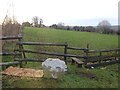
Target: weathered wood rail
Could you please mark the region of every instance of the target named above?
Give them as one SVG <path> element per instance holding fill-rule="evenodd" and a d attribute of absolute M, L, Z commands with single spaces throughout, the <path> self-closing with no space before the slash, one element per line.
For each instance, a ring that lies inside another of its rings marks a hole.
<path fill-rule="evenodd" d="M 88 68 L 92 68 L 102 66 L 110 65 L 118 63 L 120 63 L 120 60 L 116 60 L 114 61 L 106 62 L 94 64 L 87 65 L 84 67 Z"/>
<path fill-rule="evenodd" d="M 120 51 L 120 49 L 109 49 L 107 50 L 90 50 L 87 52 L 91 53 L 100 52 L 105 52 L 116 51 Z"/>
<path fill-rule="evenodd" d="M 4 62 L 2 63 L 0 63 L 0 66 L 4 66 L 15 65 L 20 64 L 20 62 L 6 62 L 8 63 Z"/>
<path fill-rule="evenodd" d="M 10 36 L 6 37 L 0 37 L 0 40 L 5 40 L 18 39 L 22 39 L 22 37 L 20 36 Z"/>
<path fill-rule="evenodd" d="M 78 50 L 88 50 L 88 48 L 79 48 L 71 47 L 67 47 L 67 49 Z"/>
<path fill-rule="evenodd" d="M 64 43 L 62 44 L 50 43 L 46 43 L 34 42 L 18 42 L 15 44 L 20 45 L 40 45 L 53 46 L 66 46 L 68 44 Z"/>
<path fill-rule="evenodd" d="M 68 54 L 64 54 L 52 53 L 45 52 L 39 51 L 28 50 L 22 49 L 23 50 L 17 49 L 14 50 L 17 51 L 24 52 L 31 53 L 44 54 L 49 55 L 60 56 L 73 57 L 82 58 L 86 58 L 86 56 L 73 55 Z"/>
<path fill-rule="evenodd" d="M 16 58 L 13 60 L 18 61 L 25 61 L 38 62 L 42 62 L 46 60 L 44 59 L 34 59 L 28 58 L 30 59 L 20 58 Z"/>
<path fill-rule="evenodd" d="M 8 53 L 0 53 L 0 56 L 9 56 L 7 55 L 12 56 L 17 55 L 21 55 L 21 53 L 15 53 L 12 52 Z"/>

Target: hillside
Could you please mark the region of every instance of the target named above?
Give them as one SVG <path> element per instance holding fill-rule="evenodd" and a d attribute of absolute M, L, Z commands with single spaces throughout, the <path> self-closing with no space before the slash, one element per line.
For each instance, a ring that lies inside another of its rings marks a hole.
<path fill-rule="evenodd" d="M 100 67 L 93 69 L 82 68 L 78 68 L 76 64 L 75 65 L 71 65 L 69 62 L 67 65 L 68 69 L 68 73 L 67 71 L 64 76 L 59 80 L 43 78 L 39 78 L 19 77 L 6 75 L 2 75 L 3 78 L 2 82 L 3 88 L 118 88 L 118 77 L 119 79 L 118 70 L 118 65 L 120 64 L 116 64 L 104 67 Z M 83 32 L 69 31 L 52 29 L 42 28 L 25 27 L 24 30 L 24 32 L 23 41 L 28 42 L 35 42 L 54 43 L 63 43 L 67 41 L 69 45 L 69 46 L 78 47 L 83 48 L 81 47 L 86 47 L 86 44 L 89 43 L 90 47 L 90 49 L 108 49 L 117 48 L 118 46 L 118 36 L 116 35 L 106 35 L 97 33 L 87 32 Z M 27 45 L 23 47 L 26 49 L 37 50 L 41 51 L 45 51 L 61 53 L 62 48 L 56 48 L 58 47 L 53 48 L 49 47 L 33 46 L 27 46 Z M 24 68 L 41 69 L 42 69 L 41 62 L 29 62 L 26 64 L 24 64 Z M 31 54 L 26 54 L 27 56 L 27 58 L 47 58 L 50 56 L 44 55 L 36 54 L 29 53 Z M 76 54 L 82 54 L 81 52 L 75 51 L 68 51 L 69 53 Z M 8 57 L 4 58 L 2 59 L 8 61 L 11 59 Z"/>
<path fill-rule="evenodd" d="M 24 41 L 35 42 L 35 41 L 39 42 L 54 43 L 62 43 L 67 42 L 70 46 L 82 48 L 82 47 L 85 48 L 87 43 L 89 44 L 91 50 L 92 49 L 109 49 L 118 48 L 118 36 L 116 35 L 111 35 L 101 34 L 93 32 L 82 32 L 70 31 L 54 29 L 41 28 L 25 27 L 24 30 Z"/>

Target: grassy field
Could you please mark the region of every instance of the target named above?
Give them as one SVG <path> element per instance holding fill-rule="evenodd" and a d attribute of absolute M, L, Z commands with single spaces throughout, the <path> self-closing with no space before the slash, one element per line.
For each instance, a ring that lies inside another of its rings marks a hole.
<path fill-rule="evenodd" d="M 108 35 L 96 33 L 83 32 L 71 31 L 59 30 L 53 29 L 37 28 L 32 28 L 26 27 L 24 30 L 24 41 L 28 42 L 32 41 L 30 42 L 38 42 L 36 41 L 40 42 L 53 43 L 62 43 L 66 42 L 70 45 L 68 46 L 79 47 L 84 47 L 85 49 L 87 42 L 89 45 L 91 50 L 92 49 L 105 49 L 118 48 L 118 36 L 116 35 Z"/>
<path fill-rule="evenodd" d="M 28 78 L 11 76 L 3 75 L 3 88 L 118 88 L 118 79 L 119 75 L 118 70 L 118 66 L 119 64 L 112 65 L 104 67 L 99 67 L 94 69 L 78 68 L 77 69 L 77 65 L 70 65 L 70 63 L 67 64 L 68 68 L 68 72 L 66 73 L 65 74 L 63 78 L 59 80 L 50 79 L 42 78 Z M 24 36 L 23 41 L 28 42 L 34 42 L 53 43 L 62 43 L 66 42 L 70 45 L 69 46 L 82 48 L 86 48 L 86 45 L 88 42 L 90 49 L 111 49 L 118 48 L 118 36 L 116 35 L 108 35 L 96 33 L 84 32 L 70 31 L 51 29 L 41 28 L 25 27 L 24 30 Z M 54 47 L 56 48 L 45 46 L 47 47 L 35 46 L 24 46 L 25 49 L 45 51 L 52 52 L 63 53 L 62 47 Z M 42 63 L 34 62 L 36 63 L 30 62 L 28 64 L 24 64 L 24 67 L 27 68 L 42 69 L 41 64 Z M 36 54 L 38 55 L 32 54 L 27 54 L 26 53 L 27 57 L 34 58 L 46 58 L 51 57 L 53 56 L 46 55 L 42 55 Z M 78 51 L 69 50 L 68 52 L 72 54 L 81 54 L 82 56 L 82 52 Z M 7 61 L 11 59 L 9 58 L 14 58 L 12 57 L 3 57 L 3 61 Z"/>

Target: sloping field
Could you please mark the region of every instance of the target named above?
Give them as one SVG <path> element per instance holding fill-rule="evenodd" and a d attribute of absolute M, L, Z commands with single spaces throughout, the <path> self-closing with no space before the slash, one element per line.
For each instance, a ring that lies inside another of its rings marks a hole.
<path fill-rule="evenodd" d="M 68 42 L 69 46 L 78 47 L 86 47 L 87 42 L 90 46 L 90 49 L 107 49 L 118 48 L 118 36 L 116 35 L 108 35 L 96 33 L 84 32 L 70 31 L 60 30 L 52 29 L 40 28 L 36 28 L 26 27 L 24 30 L 24 41 L 28 42 L 32 41 L 30 42 L 38 42 L 36 41 L 40 42 L 53 43 L 61 43 Z"/>

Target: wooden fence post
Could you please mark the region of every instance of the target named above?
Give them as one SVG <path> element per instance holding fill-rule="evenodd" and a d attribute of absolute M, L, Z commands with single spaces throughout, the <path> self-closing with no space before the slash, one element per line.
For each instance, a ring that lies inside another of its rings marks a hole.
<path fill-rule="evenodd" d="M 100 56 L 102 56 L 102 52 L 100 52 Z M 101 63 L 101 60 L 99 58 L 99 63 Z"/>
<path fill-rule="evenodd" d="M 120 55 L 120 50 L 118 50 L 118 55 Z M 120 59 L 118 56 L 118 61 Z"/>
<path fill-rule="evenodd" d="M 66 41 L 65 44 L 64 54 L 67 54 L 67 49 L 68 45 Z M 67 65 L 67 58 L 68 57 L 64 56 L 64 60 Z"/>
<path fill-rule="evenodd" d="M 22 61 L 18 61 L 20 62 L 20 68 L 22 68 Z M 22 46 L 20 44 L 19 47 L 20 51 L 22 48 Z M 23 52 L 19 51 L 21 53 L 21 57 L 19 58 L 22 58 L 22 53 Z M 21 39 L 19 39 L 19 42 L 21 42 Z"/>
<path fill-rule="evenodd" d="M 89 44 L 87 43 L 86 49 L 87 47 L 86 53 L 86 57 L 87 57 L 85 61 L 85 65 L 87 65 L 88 56 L 89 48 Z"/>
<path fill-rule="evenodd" d="M 23 52 L 23 55 L 25 59 L 26 57 L 25 52 Z M 22 44 L 21 47 L 23 49 L 24 49 Z M 27 65 L 27 60 L 26 63 Z"/>
<path fill-rule="evenodd" d="M 116 55 L 117 55 L 117 51 L 116 49 L 115 54 Z M 115 56 L 115 60 L 116 60 L 116 56 Z"/>

